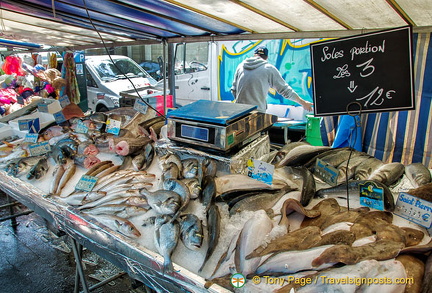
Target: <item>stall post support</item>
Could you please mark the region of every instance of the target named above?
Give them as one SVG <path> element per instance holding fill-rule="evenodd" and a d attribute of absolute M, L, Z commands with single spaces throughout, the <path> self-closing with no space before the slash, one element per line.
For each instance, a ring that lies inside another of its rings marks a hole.
<path fill-rule="evenodd" d="M 75 239 L 71 238 L 72 240 L 72 249 L 74 254 L 76 265 L 75 284 L 74 289 L 74 293 L 78 293 L 79 291 L 79 283 L 81 280 L 81 284 L 83 288 L 83 293 L 88 293 L 89 291 L 88 285 L 86 280 L 82 263 L 82 252 L 83 248 L 81 244 L 78 243 Z"/>

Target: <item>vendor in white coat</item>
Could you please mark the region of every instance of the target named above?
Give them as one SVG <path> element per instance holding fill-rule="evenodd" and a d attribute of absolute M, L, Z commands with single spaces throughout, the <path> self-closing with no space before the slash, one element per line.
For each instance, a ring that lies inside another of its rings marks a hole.
<path fill-rule="evenodd" d="M 267 104 L 266 100 L 269 89 L 272 88 L 285 98 L 289 99 L 298 103 L 307 111 L 312 111 L 312 103 L 306 101 L 299 97 L 297 93 L 291 88 L 283 78 L 277 68 L 269 63 L 267 62 L 268 54 L 268 49 L 262 46 L 255 49 L 254 56 L 246 59 L 237 67 L 232 86 L 231 91 L 235 99 L 236 103 L 255 105 L 259 107 L 256 109 L 264 113 L 267 108 Z"/>

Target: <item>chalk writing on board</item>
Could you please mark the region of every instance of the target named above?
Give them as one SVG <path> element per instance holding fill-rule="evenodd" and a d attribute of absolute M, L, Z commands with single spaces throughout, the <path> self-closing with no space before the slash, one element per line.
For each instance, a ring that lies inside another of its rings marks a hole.
<path fill-rule="evenodd" d="M 318 116 L 346 114 L 349 105 L 355 103 L 361 107 L 362 112 L 379 112 L 401 110 L 414 110 L 412 55 L 411 49 L 412 45 L 411 27 L 404 27 L 344 38 L 318 42 L 311 45 L 312 71 L 314 106 L 314 114 Z"/>

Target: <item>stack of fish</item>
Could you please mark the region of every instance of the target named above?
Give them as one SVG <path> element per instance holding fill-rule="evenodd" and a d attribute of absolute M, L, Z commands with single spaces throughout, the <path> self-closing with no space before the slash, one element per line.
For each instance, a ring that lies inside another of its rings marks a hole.
<path fill-rule="evenodd" d="M 315 147 L 303 142 L 290 143 L 267 156 L 264 160 L 275 165 L 273 184 L 269 185 L 240 174 L 218 174 L 215 162 L 208 158 L 181 157 L 174 153 L 156 154 L 154 146 L 165 120 L 152 114 L 142 114 L 123 108 L 107 113 L 97 113 L 84 117 L 71 119 L 66 126 L 51 126 L 41 131 L 39 139 L 49 141 L 51 152 L 41 156 L 29 157 L 26 143 L 14 147 L 14 152 L 0 159 L 8 174 L 32 182 L 50 180 L 48 194 L 54 199 L 74 207 L 85 215 L 136 241 L 142 241 L 144 226 L 153 228 L 153 246 L 164 258 L 164 272 L 173 271 L 173 258 L 180 266 L 191 260 L 187 253 L 183 256 L 175 255 L 180 243 L 195 256 L 192 270 L 231 289 L 229 278 L 235 271 L 249 277 L 256 275 L 287 275 L 305 278 L 336 274 L 352 274 L 356 276 L 379 276 L 384 269 L 396 276 L 414 275 L 417 280 L 430 277 L 430 267 L 424 267 L 426 256 L 431 250 L 430 235 L 419 226 L 395 224 L 395 218 L 392 213 L 395 207 L 394 189 L 402 177 L 411 183 L 407 193 L 432 201 L 431 173 L 423 164 L 415 163 L 405 166 L 399 163 L 385 163 L 365 153 L 346 148 Z M 351 200 L 358 198 L 358 188 L 365 180 L 373 182 L 384 190 L 385 212 L 358 206 L 348 209 L 340 199 L 349 196 Z M 339 171 L 337 186 L 330 186 L 314 175 L 317 158 Z M 97 177 L 97 182 L 91 191 L 76 190 L 75 186 L 82 175 Z M 120 133 L 116 135 L 106 132 L 107 118 L 121 121 Z M 301 293 L 313 284 L 301 287 L 291 284 L 280 292 L 287 292 L 294 288 Z M 246 291 L 265 290 L 247 282 Z M 404 270 L 414 263 L 417 268 L 423 268 L 425 272 Z M 309 291 L 327 291 L 325 287 L 315 287 Z M 82 125 L 86 125 L 87 133 L 81 133 Z M 364 287 L 354 286 L 356 290 Z"/>

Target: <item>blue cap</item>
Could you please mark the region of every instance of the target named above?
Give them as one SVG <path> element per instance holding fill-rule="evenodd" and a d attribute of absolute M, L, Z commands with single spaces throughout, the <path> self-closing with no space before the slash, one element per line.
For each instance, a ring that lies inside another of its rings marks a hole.
<path fill-rule="evenodd" d="M 263 56 L 268 56 L 268 50 L 265 46 L 261 46 L 257 48 L 254 52 L 256 54 Z"/>

